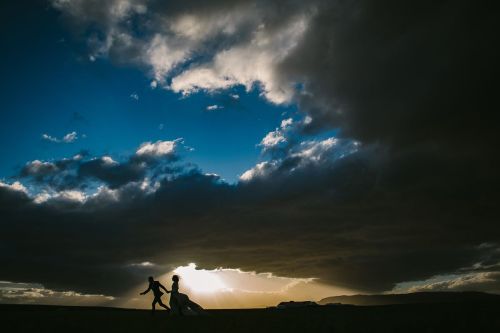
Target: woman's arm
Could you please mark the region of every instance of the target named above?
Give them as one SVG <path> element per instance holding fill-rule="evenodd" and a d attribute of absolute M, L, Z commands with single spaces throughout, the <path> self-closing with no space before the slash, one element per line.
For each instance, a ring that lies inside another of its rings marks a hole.
<path fill-rule="evenodd" d="M 159 284 L 160 288 L 162 288 L 166 293 L 170 293 L 170 291 L 168 291 L 160 282 Z"/>

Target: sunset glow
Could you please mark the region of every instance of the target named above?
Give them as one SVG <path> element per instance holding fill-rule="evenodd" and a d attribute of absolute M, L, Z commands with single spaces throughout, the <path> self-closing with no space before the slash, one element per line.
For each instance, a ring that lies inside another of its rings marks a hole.
<path fill-rule="evenodd" d="M 186 287 L 190 289 L 194 292 L 201 293 L 216 293 L 221 291 L 228 290 L 228 289 L 223 282 L 219 276 L 214 272 L 202 269 L 196 269 L 196 264 L 191 263 L 187 266 L 183 266 L 176 268 L 173 272 L 178 275 L 182 278 L 182 282 Z"/>

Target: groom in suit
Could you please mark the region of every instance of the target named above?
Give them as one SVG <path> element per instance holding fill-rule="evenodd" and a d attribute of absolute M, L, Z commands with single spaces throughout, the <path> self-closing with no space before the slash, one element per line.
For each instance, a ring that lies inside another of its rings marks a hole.
<path fill-rule="evenodd" d="M 159 281 L 155 281 L 151 275 L 148 279 L 149 283 L 149 285 L 148 289 L 141 293 L 140 294 L 140 295 L 144 295 L 150 291 L 151 290 L 153 291 L 154 299 L 152 303 L 152 314 L 156 313 L 155 312 L 155 307 L 157 303 L 162 307 L 169 311 L 170 311 L 170 308 L 163 303 L 160 297 L 164 294 L 163 293 L 160 289 L 160 288 L 164 290 L 165 292 L 169 293 L 169 292 Z"/>

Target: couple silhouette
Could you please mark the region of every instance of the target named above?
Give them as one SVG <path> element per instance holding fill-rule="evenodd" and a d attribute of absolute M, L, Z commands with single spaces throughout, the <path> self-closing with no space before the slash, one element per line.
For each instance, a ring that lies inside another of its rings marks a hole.
<path fill-rule="evenodd" d="M 156 304 L 166 309 L 173 315 L 193 315 L 202 314 L 204 311 L 202 307 L 189 299 L 188 295 L 179 292 L 179 276 L 175 274 L 172 278 L 173 283 L 170 291 L 165 288 L 160 282 L 155 280 L 152 276 L 148 277 L 149 284 L 148 289 L 140 293 L 140 295 L 144 295 L 151 291 L 153 292 L 154 298 L 152 304 L 152 312 L 154 315 L 156 308 Z M 170 308 L 162 302 L 161 298 L 164 293 L 160 290 L 163 289 L 168 294 L 170 294 L 170 303 L 169 301 Z"/>

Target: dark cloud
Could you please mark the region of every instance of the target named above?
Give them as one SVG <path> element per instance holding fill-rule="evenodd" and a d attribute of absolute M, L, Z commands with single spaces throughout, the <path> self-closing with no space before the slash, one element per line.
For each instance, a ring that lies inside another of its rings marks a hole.
<path fill-rule="evenodd" d="M 120 163 L 101 158 L 97 159 L 94 159 L 80 164 L 78 171 L 78 176 L 81 178 L 93 178 L 107 184 L 111 188 L 116 188 L 133 181 L 138 181 L 144 178 L 146 174 L 146 168 L 142 164 L 131 161 Z"/>
<path fill-rule="evenodd" d="M 235 185 L 228 185 L 215 176 L 207 176 L 195 170 L 164 180 L 156 191 L 148 194 L 138 183 L 131 183 L 112 193 L 99 193 L 82 204 L 60 201 L 34 204 L 21 195 L 16 204 L 2 205 L 2 246 L 10 251 L 2 251 L 0 263 L 5 269 L 1 279 L 13 281 L 35 281 L 51 289 L 59 288 L 94 294 L 119 295 L 144 278 L 130 269 L 130 264 L 147 261 L 158 263 L 157 272 L 194 261 L 203 267 L 238 267 L 246 270 L 269 271 L 279 275 L 299 277 L 318 277 L 324 282 L 365 291 L 390 290 L 398 282 L 425 279 L 437 274 L 448 274 L 481 262 L 487 263 L 486 256 L 493 251 L 479 244 L 494 243 L 500 238 L 500 232 L 495 224 L 497 211 L 492 194 L 483 192 L 481 188 L 492 180 L 473 165 L 468 165 L 468 173 L 449 171 L 454 162 L 424 151 L 420 153 L 418 166 L 413 163 L 415 154 L 395 156 L 378 147 L 367 147 L 340 159 L 320 164 L 294 162 L 292 170 L 286 158 L 265 180 L 258 178 Z"/>
<path fill-rule="evenodd" d="M 158 141 L 154 143 L 148 142 L 144 143 L 138 148 L 137 152 L 122 162 L 114 161 L 109 155 L 91 159 L 88 152 L 82 152 L 71 158 L 66 158 L 49 162 L 36 160 L 27 163 L 21 170 L 19 178 L 30 180 L 38 185 L 47 186 L 58 191 L 72 189 L 83 189 L 88 187 L 93 183 L 103 183 L 112 189 L 134 182 L 143 180 L 146 176 L 154 179 L 163 177 L 181 171 L 183 167 L 175 165 L 184 149 L 191 149 L 184 146 L 181 138 L 171 141 Z"/>
<path fill-rule="evenodd" d="M 280 66 L 280 73 L 304 84 L 305 93 L 297 99 L 301 109 L 314 117 L 309 128 L 330 126 L 341 127 L 343 134 L 367 142 L 383 142 L 398 146 L 426 142 L 443 142 L 473 149 L 482 149 L 494 138 L 498 139 L 498 114 L 490 111 L 498 108 L 494 82 L 498 67 L 495 60 L 498 56 L 498 49 L 492 45 L 497 25 L 496 12 L 489 4 L 451 1 L 422 1 L 407 3 L 390 0 L 386 1 L 338 1 L 321 3 L 321 9 L 312 21 L 301 43 Z"/>

